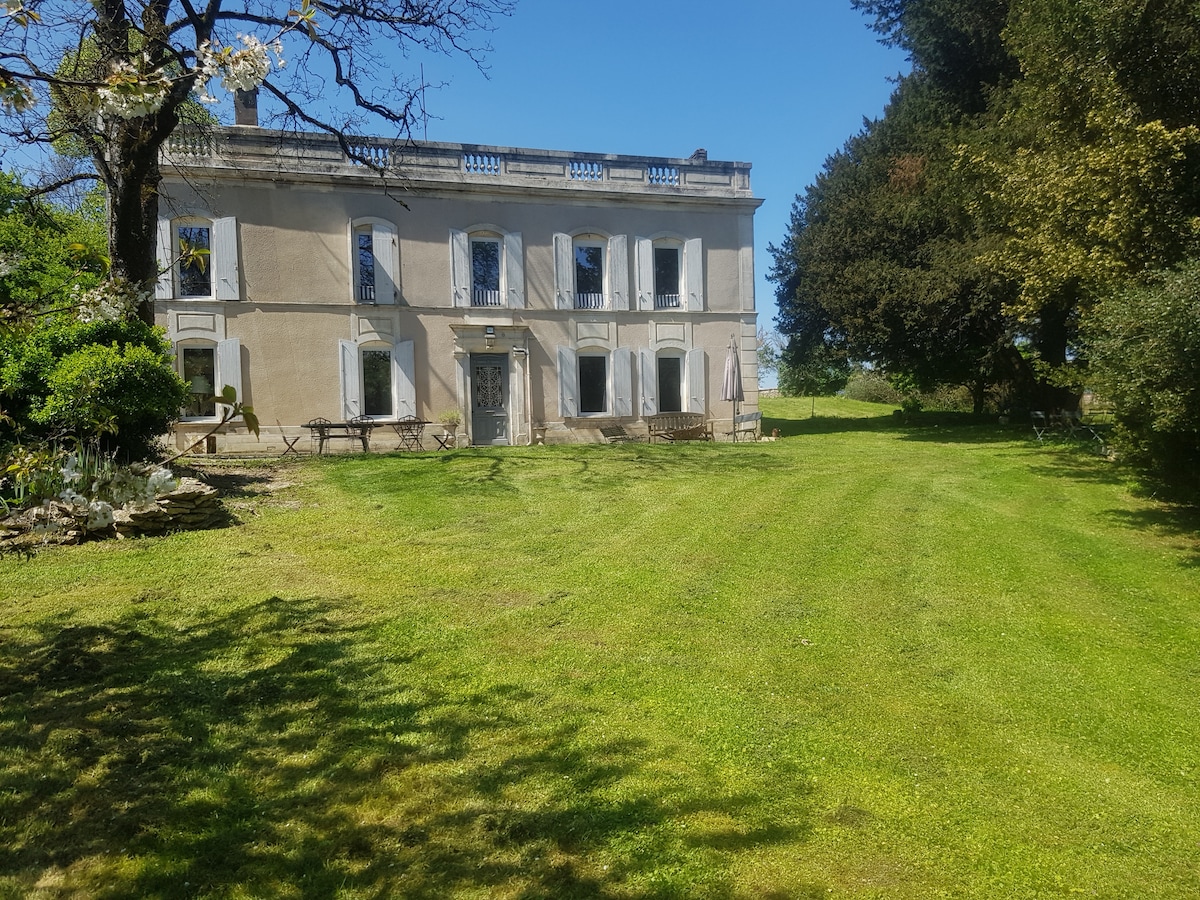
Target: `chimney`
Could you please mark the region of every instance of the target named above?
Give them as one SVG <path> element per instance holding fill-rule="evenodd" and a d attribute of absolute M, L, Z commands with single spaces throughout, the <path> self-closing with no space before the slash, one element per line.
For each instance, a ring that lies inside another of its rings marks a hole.
<path fill-rule="evenodd" d="M 691 155 L 690 160 L 700 162 L 707 161 L 708 155 L 707 150 L 703 148 L 699 148 Z"/>
<path fill-rule="evenodd" d="M 256 87 L 246 91 L 242 90 L 236 90 L 234 99 L 235 115 L 235 125 L 258 127 L 257 97 L 258 91 Z"/>

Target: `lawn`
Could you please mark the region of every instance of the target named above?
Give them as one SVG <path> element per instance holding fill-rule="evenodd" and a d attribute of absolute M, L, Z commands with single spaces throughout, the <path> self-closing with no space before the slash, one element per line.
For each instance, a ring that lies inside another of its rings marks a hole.
<path fill-rule="evenodd" d="M 1131 493 L 1116 466 L 1072 443 L 1037 444 L 1028 429 L 954 422 L 901 424 L 883 407 L 824 399 L 764 402 L 767 429 L 780 428 L 779 442 L 739 445 L 573 446 L 323 458 L 226 474 L 239 524 L 223 530 L 44 551 L 32 560 L 0 559 L 0 897 L 973 898 L 1200 896 L 1200 550 L 1196 520 Z"/>

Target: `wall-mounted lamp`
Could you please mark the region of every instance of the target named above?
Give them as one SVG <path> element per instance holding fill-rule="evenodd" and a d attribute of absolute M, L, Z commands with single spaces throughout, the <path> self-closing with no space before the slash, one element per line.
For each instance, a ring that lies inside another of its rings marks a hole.
<path fill-rule="evenodd" d="M 494 326 L 486 326 L 485 331 L 485 347 L 488 349 L 492 349 L 495 344 L 496 335 Z"/>

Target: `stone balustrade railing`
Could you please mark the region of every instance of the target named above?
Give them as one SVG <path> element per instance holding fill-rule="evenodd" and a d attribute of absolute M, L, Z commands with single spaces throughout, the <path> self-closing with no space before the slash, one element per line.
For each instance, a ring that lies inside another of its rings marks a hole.
<path fill-rule="evenodd" d="M 642 191 L 745 198 L 750 196 L 750 163 L 710 161 L 700 153 L 690 158 L 667 158 L 567 152 L 504 147 L 357 138 L 342 144 L 331 135 L 286 133 L 253 127 L 216 128 L 205 132 L 178 130 L 169 140 L 164 153 L 164 164 L 181 169 L 233 170 L 245 174 L 256 172 L 286 173 L 301 179 L 307 176 L 385 177 L 407 181 L 468 183 L 477 180 L 491 185 L 559 187 L 576 190 Z"/>

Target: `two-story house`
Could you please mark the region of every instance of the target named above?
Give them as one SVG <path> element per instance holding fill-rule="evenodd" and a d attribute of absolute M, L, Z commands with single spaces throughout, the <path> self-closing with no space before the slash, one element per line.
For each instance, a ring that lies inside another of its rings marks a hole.
<path fill-rule="evenodd" d="M 740 354 L 747 409 L 756 409 L 757 385 L 752 216 L 761 202 L 750 195 L 749 164 L 708 161 L 702 151 L 684 160 L 447 144 L 364 141 L 353 147 L 383 169 L 353 163 L 335 138 L 234 126 L 206 135 L 176 134 L 164 158 L 158 253 L 164 270 L 157 287 L 156 314 L 174 346 L 180 373 L 195 389 L 173 439 L 183 447 L 218 417 L 207 397 L 228 384 L 255 410 L 263 429 L 259 440 L 240 426 L 228 426 L 217 439 L 219 451 L 271 452 L 318 415 L 336 421 L 364 414 L 384 424 L 409 415 L 435 422 L 446 410 L 460 410 L 459 444 L 529 444 L 535 433 L 549 442 L 596 441 L 599 426 L 615 421 L 636 428 L 645 416 L 673 410 L 703 413 L 726 431 L 733 407 L 719 399 L 730 340 Z M 180 259 L 181 246 L 209 251 Z"/>

